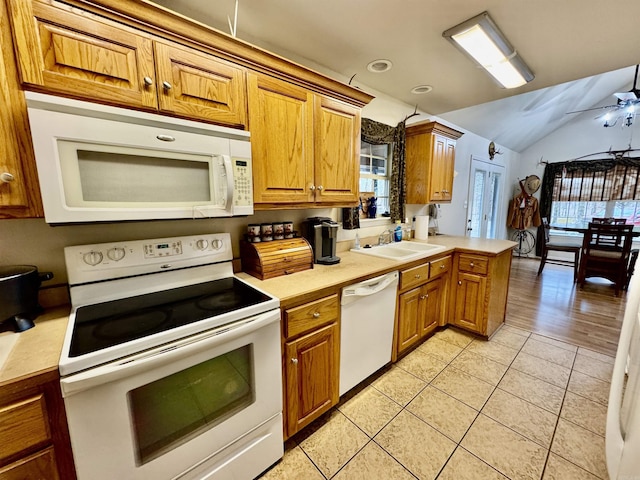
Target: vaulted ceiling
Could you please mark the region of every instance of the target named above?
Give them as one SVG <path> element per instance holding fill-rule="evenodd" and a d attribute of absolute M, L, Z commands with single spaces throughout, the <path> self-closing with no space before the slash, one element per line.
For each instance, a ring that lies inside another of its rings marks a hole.
<path fill-rule="evenodd" d="M 640 16 L 640 0 L 617 0 L 613 2 L 598 0 L 406 0 L 401 2 L 388 0 L 238 0 L 237 38 L 304 64 L 315 64 L 338 74 L 345 83 L 355 74 L 352 84 L 365 89 L 369 87 L 469 130 L 519 152 L 576 116 L 565 113 L 614 102 L 613 92 L 631 90 L 635 63 L 640 63 L 640 28 L 635 24 Z M 441 36 L 443 31 L 486 10 L 535 74 L 535 79 L 525 86 L 510 90 L 503 89 Z M 234 18 L 235 0 L 154 0 L 159 4 L 225 32 L 229 32 L 228 17 Z M 389 59 L 394 67 L 385 73 L 370 73 L 366 64 L 377 59 Z M 419 96 L 410 92 L 416 85 L 430 85 L 434 90 Z"/>

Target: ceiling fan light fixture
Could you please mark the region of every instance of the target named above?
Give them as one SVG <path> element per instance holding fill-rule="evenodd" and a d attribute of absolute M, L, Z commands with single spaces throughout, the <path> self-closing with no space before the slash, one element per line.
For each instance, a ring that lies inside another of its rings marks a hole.
<path fill-rule="evenodd" d="M 460 24 L 445 31 L 442 35 L 468 56 L 478 65 L 485 69 L 502 88 L 515 88 L 523 85 L 535 79 L 534 75 L 492 20 L 487 12 L 484 12 Z"/>
<path fill-rule="evenodd" d="M 367 65 L 367 70 L 373 73 L 382 73 L 388 71 L 392 68 L 393 64 L 390 60 L 383 59 L 379 59 L 371 62 Z"/>
<path fill-rule="evenodd" d="M 416 86 L 411 89 L 411 93 L 416 94 L 425 94 L 431 92 L 433 89 L 433 87 L 429 85 L 420 85 Z"/>

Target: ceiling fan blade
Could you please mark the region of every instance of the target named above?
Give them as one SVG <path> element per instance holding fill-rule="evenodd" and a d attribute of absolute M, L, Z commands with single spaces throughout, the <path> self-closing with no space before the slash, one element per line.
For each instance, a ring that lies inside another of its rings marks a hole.
<path fill-rule="evenodd" d="M 614 108 L 618 108 L 618 105 L 607 105 L 609 106 L 596 107 L 588 109 L 581 110 L 575 111 L 567 112 L 564 114 L 569 114 L 580 113 L 597 110 L 607 109 Z"/>

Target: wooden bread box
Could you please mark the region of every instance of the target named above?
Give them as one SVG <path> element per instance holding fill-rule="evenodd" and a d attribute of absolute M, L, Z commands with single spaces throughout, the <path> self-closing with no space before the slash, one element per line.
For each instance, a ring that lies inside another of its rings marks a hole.
<path fill-rule="evenodd" d="M 243 271 L 262 280 L 293 273 L 313 268 L 313 253 L 309 242 L 303 238 L 294 238 L 292 239 L 276 240 L 267 242 L 253 243 L 241 240 L 241 259 Z"/>

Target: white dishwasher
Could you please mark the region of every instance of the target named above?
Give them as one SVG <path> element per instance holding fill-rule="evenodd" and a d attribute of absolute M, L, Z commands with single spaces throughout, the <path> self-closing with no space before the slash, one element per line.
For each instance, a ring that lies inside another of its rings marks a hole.
<path fill-rule="evenodd" d="M 391 361 L 398 279 L 399 273 L 395 271 L 342 289 L 341 311 L 340 372 L 339 395 L 342 395 L 373 373 Z"/>

